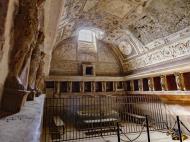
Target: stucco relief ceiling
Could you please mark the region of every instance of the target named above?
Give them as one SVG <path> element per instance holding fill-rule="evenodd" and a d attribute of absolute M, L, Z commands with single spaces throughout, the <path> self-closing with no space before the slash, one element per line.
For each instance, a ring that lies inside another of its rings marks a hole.
<path fill-rule="evenodd" d="M 120 51 L 126 56 L 131 56 L 135 55 L 139 52 L 142 52 L 146 50 L 145 48 L 147 44 L 159 38 L 165 37 L 169 35 L 185 28 L 190 25 L 190 0 L 65 0 L 63 11 L 61 15 L 60 22 L 58 26 L 58 31 L 57 40 L 58 42 L 76 35 L 78 30 L 84 28 L 89 27 L 101 29 L 105 32 L 103 40 L 106 42 L 111 43 L 119 47 Z"/>

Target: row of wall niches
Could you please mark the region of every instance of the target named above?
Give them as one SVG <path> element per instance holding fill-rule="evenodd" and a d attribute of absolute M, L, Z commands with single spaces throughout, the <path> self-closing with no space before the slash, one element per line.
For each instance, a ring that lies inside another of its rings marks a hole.
<path fill-rule="evenodd" d="M 176 73 L 164 75 L 156 76 L 147 78 L 143 78 L 131 80 L 129 80 L 125 82 L 126 86 L 126 91 L 176 91 L 174 90 L 189 91 L 190 89 L 190 72 L 187 72 L 183 73 Z"/>
<path fill-rule="evenodd" d="M 88 81 L 84 82 L 78 81 L 46 81 L 46 89 L 53 89 L 55 93 L 77 93 L 94 92 L 110 92 L 123 91 L 124 89 L 124 82 L 120 81 L 96 81 L 98 82 L 92 81 Z"/>

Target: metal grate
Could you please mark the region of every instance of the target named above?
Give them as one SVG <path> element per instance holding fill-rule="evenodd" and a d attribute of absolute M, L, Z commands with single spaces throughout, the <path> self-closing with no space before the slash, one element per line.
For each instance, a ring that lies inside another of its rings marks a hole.
<path fill-rule="evenodd" d="M 167 129 L 168 124 L 167 121 L 167 116 L 165 110 L 165 105 L 161 101 L 158 96 L 148 95 L 140 95 L 118 96 L 87 96 L 83 95 L 79 96 L 73 96 L 65 96 L 61 98 L 46 98 L 44 120 L 44 134 L 46 142 L 63 141 L 82 139 L 89 138 L 104 136 L 113 135 L 117 135 L 117 123 L 119 123 L 120 129 L 123 134 L 131 133 L 135 133 L 147 130 L 142 128 L 145 127 L 146 116 L 148 116 L 149 122 L 149 129 L 153 131 L 156 130 L 162 130 Z"/>

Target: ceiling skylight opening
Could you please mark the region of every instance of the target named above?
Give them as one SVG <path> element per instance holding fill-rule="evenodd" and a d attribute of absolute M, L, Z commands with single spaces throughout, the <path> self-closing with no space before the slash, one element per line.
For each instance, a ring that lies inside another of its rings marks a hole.
<path fill-rule="evenodd" d="M 95 33 L 93 31 L 87 30 L 80 30 L 79 33 L 78 39 L 79 41 L 88 42 L 95 42 Z"/>
<path fill-rule="evenodd" d="M 96 42 L 97 44 L 96 40 L 98 39 L 101 39 L 103 36 L 103 32 L 97 29 L 81 29 L 80 31 L 79 29 L 78 36 L 78 48 L 80 51 L 87 52 L 97 52 L 97 45 Z"/>
<path fill-rule="evenodd" d="M 93 28 L 87 28 L 79 30 L 78 39 L 79 41 L 94 42 L 95 42 L 96 39 L 102 39 L 104 35 L 104 32 L 99 29 Z"/>

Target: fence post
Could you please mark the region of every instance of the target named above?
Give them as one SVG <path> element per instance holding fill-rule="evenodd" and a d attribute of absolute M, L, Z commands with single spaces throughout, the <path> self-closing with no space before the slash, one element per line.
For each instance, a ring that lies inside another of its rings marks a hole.
<path fill-rule="evenodd" d="M 99 96 L 99 100 L 100 104 L 99 103 L 100 108 L 99 108 L 100 122 L 100 126 L 101 132 L 101 136 L 103 136 L 102 133 L 103 129 L 102 131 L 102 116 L 103 118 L 102 113 L 102 108 L 101 110 L 102 106 L 102 103 L 101 105 L 102 100 L 101 96 Z"/>
<path fill-rule="evenodd" d="M 120 142 L 120 132 L 119 123 L 117 121 L 117 132 L 118 142 Z"/>
<path fill-rule="evenodd" d="M 146 115 L 146 122 L 147 132 L 148 142 L 150 142 L 150 135 L 149 128 L 148 115 Z"/>
<path fill-rule="evenodd" d="M 179 137 L 180 142 L 184 141 L 182 139 L 182 135 L 181 131 L 180 124 L 179 116 L 177 116 L 177 123 L 178 127 Z"/>

